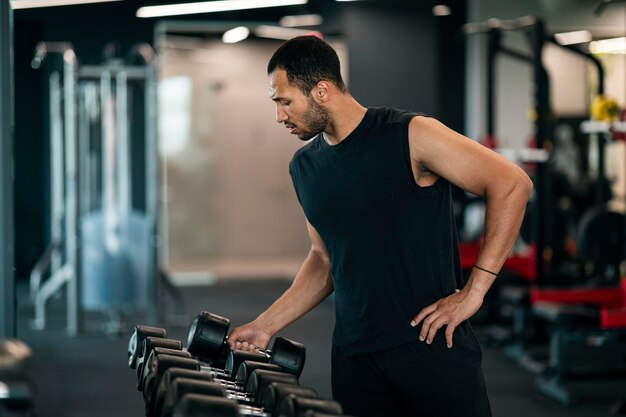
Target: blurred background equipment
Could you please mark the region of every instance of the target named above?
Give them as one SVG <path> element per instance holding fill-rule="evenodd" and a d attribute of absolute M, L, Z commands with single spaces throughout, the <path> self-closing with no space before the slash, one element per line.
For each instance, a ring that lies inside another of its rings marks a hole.
<path fill-rule="evenodd" d="M 126 62 L 116 56 L 115 46 L 108 44 L 103 53 L 106 62 L 101 65 L 79 65 L 72 44 L 39 42 L 36 47 L 31 65 L 38 70 L 51 53 L 62 57 L 62 71 L 52 70 L 49 77 L 50 173 L 51 218 L 50 243 L 30 274 L 30 293 L 35 305 L 34 327 L 41 329 L 46 327 L 46 302 L 61 289 L 66 288 L 67 332 L 75 336 L 80 330 L 83 310 L 102 310 L 110 316 L 109 331 L 116 331 L 121 325 L 122 313 L 134 310 L 150 310 L 151 317 L 156 318 L 157 242 L 157 200 L 158 184 L 156 140 L 156 56 L 148 44 L 134 45 Z M 44 274 L 50 268 L 50 278 L 44 281 Z"/>

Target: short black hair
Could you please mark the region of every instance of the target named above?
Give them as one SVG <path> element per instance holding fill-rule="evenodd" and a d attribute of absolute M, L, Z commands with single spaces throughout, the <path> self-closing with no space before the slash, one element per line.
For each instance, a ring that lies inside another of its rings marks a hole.
<path fill-rule="evenodd" d="M 273 55 L 268 64 L 267 71 L 268 75 L 278 69 L 285 70 L 289 83 L 297 86 L 307 96 L 317 83 L 322 80 L 330 81 L 342 92 L 346 92 L 346 87 L 341 75 L 339 59 L 335 50 L 323 40 L 313 35 L 306 35 L 293 38 L 283 44 Z"/>

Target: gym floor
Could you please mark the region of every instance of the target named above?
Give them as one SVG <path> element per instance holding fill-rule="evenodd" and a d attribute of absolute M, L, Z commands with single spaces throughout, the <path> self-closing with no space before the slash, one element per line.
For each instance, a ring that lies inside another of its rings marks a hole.
<path fill-rule="evenodd" d="M 66 338 L 63 327 L 63 298 L 51 300 L 49 329 L 42 332 L 31 331 L 28 323 L 32 315 L 32 307 L 24 303 L 18 305 L 19 329 L 18 336 L 32 347 L 34 356 L 29 369 L 37 388 L 35 404 L 37 417 L 137 417 L 143 415 L 143 400 L 134 386 L 134 374 L 126 365 L 127 340 L 131 330 L 125 330 L 122 337 L 107 337 L 100 328 L 103 321 L 100 317 L 87 317 L 85 335 L 75 338 Z M 605 390 L 598 383 L 578 385 L 578 389 L 590 395 L 593 386 L 593 396 L 575 406 L 565 407 L 538 393 L 534 387 L 534 376 L 503 356 L 499 350 L 484 346 L 483 365 L 494 417 L 555 417 L 591 417 L 611 415 L 612 400 L 607 397 L 607 392 L 626 392 L 626 382 L 606 381 L 610 389 Z M 186 317 L 176 319 L 177 324 L 159 324 L 168 329 L 168 337 L 185 340 L 189 324 L 199 311 L 206 310 L 228 317 L 235 326 L 253 318 L 282 293 L 290 285 L 286 280 L 231 280 L 207 287 L 187 287 L 182 289 Z M 330 397 L 330 341 L 334 320 L 333 304 L 330 298 L 280 334 L 299 341 L 307 345 L 307 361 L 300 384 L 316 388 L 321 396 Z M 475 325 L 479 337 L 485 330 Z M 131 325 L 136 320 L 142 323 L 141 318 L 130 318 Z M 407 374 L 407 384 L 412 380 Z"/>

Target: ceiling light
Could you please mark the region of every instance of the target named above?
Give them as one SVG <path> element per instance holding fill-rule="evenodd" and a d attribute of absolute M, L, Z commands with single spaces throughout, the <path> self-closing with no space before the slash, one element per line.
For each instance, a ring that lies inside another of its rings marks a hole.
<path fill-rule="evenodd" d="M 302 29 L 284 28 L 284 27 L 264 25 L 259 25 L 261 26 L 256 27 L 254 31 L 255 35 L 259 37 L 275 39 L 282 40 L 288 40 L 298 36 L 313 35 L 321 38 L 322 36 L 320 32 Z"/>
<path fill-rule="evenodd" d="M 10 3 L 13 10 L 22 9 L 37 8 L 62 6 L 95 3 L 111 2 L 116 1 L 122 1 L 120 0 L 12 0 Z"/>
<path fill-rule="evenodd" d="M 305 14 L 307 15 L 285 16 L 279 20 L 279 24 L 283 27 L 315 26 L 323 24 L 323 19 L 321 15 L 317 14 Z"/>
<path fill-rule="evenodd" d="M 224 33 L 221 40 L 225 43 L 236 43 L 246 39 L 250 35 L 250 30 L 245 26 L 240 26 L 229 30 Z"/>
<path fill-rule="evenodd" d="M 432 11 L 433 15 L 438 17 L 451 15 L 451 8 L 446 5 L 437 5 L 432 8 Z"/>
<path fill-rule="evenodd" d="M 263 8 L 298 5 L 306 4 L 309 0 L 218 0 L 216 1 L 210 1 L 152 6 L 148 6 L 139 8 L 136 13 L 136 17 L 145 18 L 192 14 L 206 13 L 230 11 Z"/>
<path fill-rule="evenodd" d="M 574 31 L 570 32 L 558 33 L 554 35 L 556 41 L 561 45 L 569 45 L 583 43 L 592 41 L 592 34 L 587 30 L 581 30 L 579 31 Z"/>
<path fill-rule="evenodd" d="M 613 38 L 590 42 L 589 47 L 590 52 L 594 54 L 622 54 L 626 53 L 626 37 L 620 37 L 618 38 Z"/>

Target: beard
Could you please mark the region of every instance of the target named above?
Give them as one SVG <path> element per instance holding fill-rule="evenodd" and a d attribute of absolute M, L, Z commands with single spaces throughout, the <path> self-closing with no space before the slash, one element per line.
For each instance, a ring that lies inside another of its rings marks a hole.
<path fill-rule="evenodd" d="M 308 107 L 302 118 L 302 129 L 303 133 L 297 135 L 298 138 L 303 141 L 307 141 L 320 133 L 326 128 L 330 120 L 330 115 L 329 111 L 317 103 L 310 95 L 308 98 Z"/>

